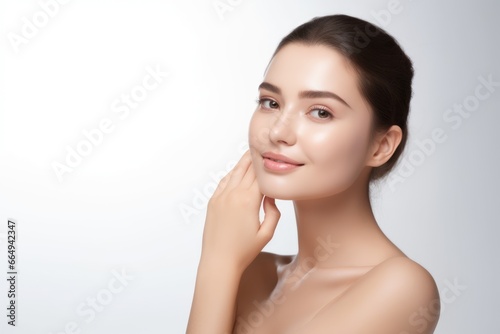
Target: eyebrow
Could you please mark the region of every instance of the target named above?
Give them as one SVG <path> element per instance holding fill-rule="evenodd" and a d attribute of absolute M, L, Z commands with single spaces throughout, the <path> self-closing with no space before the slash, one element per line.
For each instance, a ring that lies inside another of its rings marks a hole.
<path fill-rule="evenodd" d="M 336 94 L 332 92 L 326 91 L 309 90 L 305 91 L 299 91 L 299 98 L 331 98 L 335 99 L 339 101 L 348 107 L 352 109 L 347 103 L 346 101 Z M 280 95 L 282 94 L 280 88 L 268 82 L 263 81 L 259 86 L 258 89 L 265 89 Z"/>

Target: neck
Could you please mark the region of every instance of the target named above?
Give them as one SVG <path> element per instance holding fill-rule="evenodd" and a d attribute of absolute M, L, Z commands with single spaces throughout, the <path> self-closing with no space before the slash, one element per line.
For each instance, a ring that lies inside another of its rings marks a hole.
<path fill-rule="evenodd" d="M 298 252 L 293 262 L 293 267 L 301 266 L 303 268 L 328 268 L 350 266 L 370 266 L 375 264 L 380 257 L 387 253 L 388 240 L 380 229 L 373 214 L 369 198 L 368 184 L 367 179 L 358 182 L 344 191 L 329 197 L 318 199 L 293 201 L 296 218 L 298 241 Z"/>

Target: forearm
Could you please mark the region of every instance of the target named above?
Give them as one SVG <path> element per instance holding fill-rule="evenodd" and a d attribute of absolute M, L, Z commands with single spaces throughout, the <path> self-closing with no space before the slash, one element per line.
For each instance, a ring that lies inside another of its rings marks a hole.
<path fill-rule="evenodd" d="M 186 334 L 228 334 L 232 333 L 234 323 L 235 313 L 236 298 L 241 277 L 241 272 L 234 267 L 228 265 L 222 261 L 215 259 L 201 259 L 198 269 L 192 305 L 186 332 Z"/>

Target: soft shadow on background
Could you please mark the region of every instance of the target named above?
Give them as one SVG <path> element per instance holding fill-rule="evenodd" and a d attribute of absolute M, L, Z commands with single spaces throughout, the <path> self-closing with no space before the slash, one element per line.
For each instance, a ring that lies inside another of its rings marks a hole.
<path fill-rule="evenodd" d="M 500 90 L 499 3 L 494 1 L 293 1 L 70 1 L 44 0 L 36 1 L 0 1 L 2 32 L 0 89 L 0 255 L 4 277 L 7 273 L 7 220 L 13 218 L 17 225 L 17 328 L 7 325 L 7 280 L 0 279 L 1 333 L 184 333 L 193 293 L 207 202 L 219 179 L 232 168 L 247 146 L 248 124 L 256 106 L 257 90 L 271 55 L 281 38 L 298 25 L 317 16 L 341 13 L 356 16 L 381 26 L 394 36 L 415 63 L 414 94 L 411 107 L 408 144 L 402 162 L 387 181 L 374 190 L 373 206 L 380 226 L 401 250 L 430 271 L 439 287 L 443 310 L 435 334 L 499 333 L 500 270 L 498 264 L 499 245 L 500 163 L 498 156 Z M 296 252 L 296 234 L 292 202 L 278 201 L 282 216 L 273 240 L 263 249 L 282 255 Z"/>

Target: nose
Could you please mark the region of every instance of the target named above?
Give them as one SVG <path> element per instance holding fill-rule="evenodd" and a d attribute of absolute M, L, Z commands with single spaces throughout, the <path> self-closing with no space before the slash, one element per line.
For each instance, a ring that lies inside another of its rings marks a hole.
<path fill-rule="evenodd" d="M 276 144 L 283 143 L 289 146 L 295 144 L 296 140 L 295 125 L 294 119 L 295 117 L 292 112 L 282 112 L 271 122 L 269 132 L 269 137 L 270 141 Z"/>

